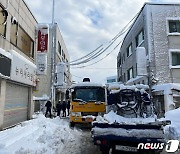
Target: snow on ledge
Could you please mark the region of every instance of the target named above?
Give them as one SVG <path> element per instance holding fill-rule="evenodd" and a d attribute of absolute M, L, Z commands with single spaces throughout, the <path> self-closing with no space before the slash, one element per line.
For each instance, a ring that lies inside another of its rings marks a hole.
<path fill-rule="evenodd" d="M 153 90 L 154 92 L 159 91 L 164 91 L 164 94 L 169 94 L 172 92 L 170 91 L 174 89 L 180 91 L 180 84 L 178 83 L 168 83 L 166 84 L 156 85 L 151 88 L 155 90 Z"/>
<path fill-rule="evenodd" d="M 37 100 L 41 101 L 45 101 L 49 100 L 49 98 L 46 94 L 41 97 L 37 97 L 33 96 L 33 101 L 39 101 Z"/>

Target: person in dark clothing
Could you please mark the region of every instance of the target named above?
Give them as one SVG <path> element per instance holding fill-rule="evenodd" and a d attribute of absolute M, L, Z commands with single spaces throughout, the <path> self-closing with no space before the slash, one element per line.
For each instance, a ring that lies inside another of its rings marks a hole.
<path fill-rule="evenodd" d="M 142 103 L 141 92 L 137 89 L 135 89 L 135 97 L 138 103 L 141 104 Z"/>
<path fill-rule="evenodd" d="M 59 100 L 56 106 L 57 112 L 57 116 L 61 117 L 60 116 L 62 108 L 62 104 Z"/>
<path fill-rule="evenodd" d="M 47 101 L 47 103 L 45 105 L 46 109 L 45 118 L 47 115 L 49 111 L 50 117 L 50 119 L 52 115 L 51 114 L 51 109 L 52 105 L 51 101 Z"/>
<path fill-rule="evenodd" d="M 63 101 L 62 105 L 63 115 L 62 117 L 66 117 L 66 101 Z"/>
<path fill-rule="evenodd" d="M 145 104 L 146 105 L 150 105 L 151 102 L 148 94 L 147 93 L 143 93 L 142 96 L 142 100 Z"/>
<path fill-rule="evenodd" d="M 69 116 L 70 105 L 70 101 L 68 99 L 67 104 L 67 111 L 68 115 L 66 116 Z"/>

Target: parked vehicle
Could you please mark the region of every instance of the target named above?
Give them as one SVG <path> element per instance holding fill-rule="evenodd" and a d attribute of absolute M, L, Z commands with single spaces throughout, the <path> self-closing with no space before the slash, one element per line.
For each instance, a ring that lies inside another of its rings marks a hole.
<path fill-rule="evenodd" d="M 73 126 L 77 123 L 90 123 L 95 120 L 98 115 L 100 114 L 104 114 L 106 111 L 106 104 L 107 100 L 106 93 L 106 88 L 100 84 L 95 84 L 88 81 L 90 80 L 84 80 L 85 82 L 73 85 L 70 89 L 70 125 Z"/>
<path fill-rule="evenodd" d="M 165 141 L 164 139 L 163 126 L 169 123 L 169 121 L 155 121 L 155 117 L 154 119 L 152 109 L 150 104 L 143 99 L 143 95 L 139 91 L 131 89 L 122 89 L 108 95 L 108 100 L 112 102 L 110 103 L 114 111 L 109 111 L 113 113 L 113 118 L 119 117 L 119 119 L 115 119 L 113 123 L 108 121 L 107 117 L 98 117 L 99 120 L 93 122 L 92 127 L 92 131 L 91 131 L 94 144 L 100 146 L 100 150 L 104 153 L 116 153 L 120 151 L 133 152 L 143 152 L 141 153 L 147 152 L 152 153 L 156 152 L 161 151 Z M 148 143 L 149 147 L 143 147 L 139 147 L 140 144 L 145 145 Z"/>

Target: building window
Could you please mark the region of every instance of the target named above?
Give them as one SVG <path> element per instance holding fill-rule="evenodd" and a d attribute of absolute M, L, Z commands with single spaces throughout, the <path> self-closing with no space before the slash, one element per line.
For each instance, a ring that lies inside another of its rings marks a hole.
<path fill-rule="evenodd" d="M 7 15 L 8 17 L 7 11 L 0 6 L 0 35 L 5 37 L 6 29 L 6 25 Z"/>
<path fill-rule="evenodd" d="M 127 57 L 129 57 L 132 53 L 132 45 L 131 43 L 127 49 Z"/>
<path fill-rule="evenodd" d="M 172 66 L 175 66 L 180 65 L 180 52 L 172 52 Z"/>
<path fill-rule="evenodd" d="M 129 70 L 128 68 L 127 75 L 129 81 L 132 77 L 133 79 L 133 68 L 132 66 Z"/>
<path fill-rule="evenodd" d="M 59 41 L 58 43 L 58 51 L 61 56 L 61 45 Z"/>
<path fill-rule="evenodd" d="M 123 54 L 122 59 L 122 65 L 125 61 L 125 54 Z"/>
<path fill-rule="evenodd" d="M 22 27 L 17 24 L 13 24 L 12 22 L 11 27 L 11 31 L 10 42 L 19 49 L 25 54 L 29 57 L 35 58 L 34 57 L 34 42 L 31 38 Z"/>
<path fill-rule="evenodd" d="M 169 32 L 172 33 L 180 33 L 180 21 L 169 21 Z"/>
<path fill-rule="evenodd" d="M 140 45 L 144 40 L 144 30 L 140 30 L 142 31 L 137 35 L 136 40 L 136 47 L 140 46 Z"/>

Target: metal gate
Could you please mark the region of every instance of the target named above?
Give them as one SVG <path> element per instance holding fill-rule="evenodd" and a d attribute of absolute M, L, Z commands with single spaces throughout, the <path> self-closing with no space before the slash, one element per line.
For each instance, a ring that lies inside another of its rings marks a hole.
<path fill-rule="evenodd" d="M 18 123 L 23 121 L 27 120 L 28 114 L 28 87 L 23 86 L 12 83 L 7 82 L 6 85 L 6 92 L 5 103 L 4 120 L 3 126 L 4 128 Z"/>

